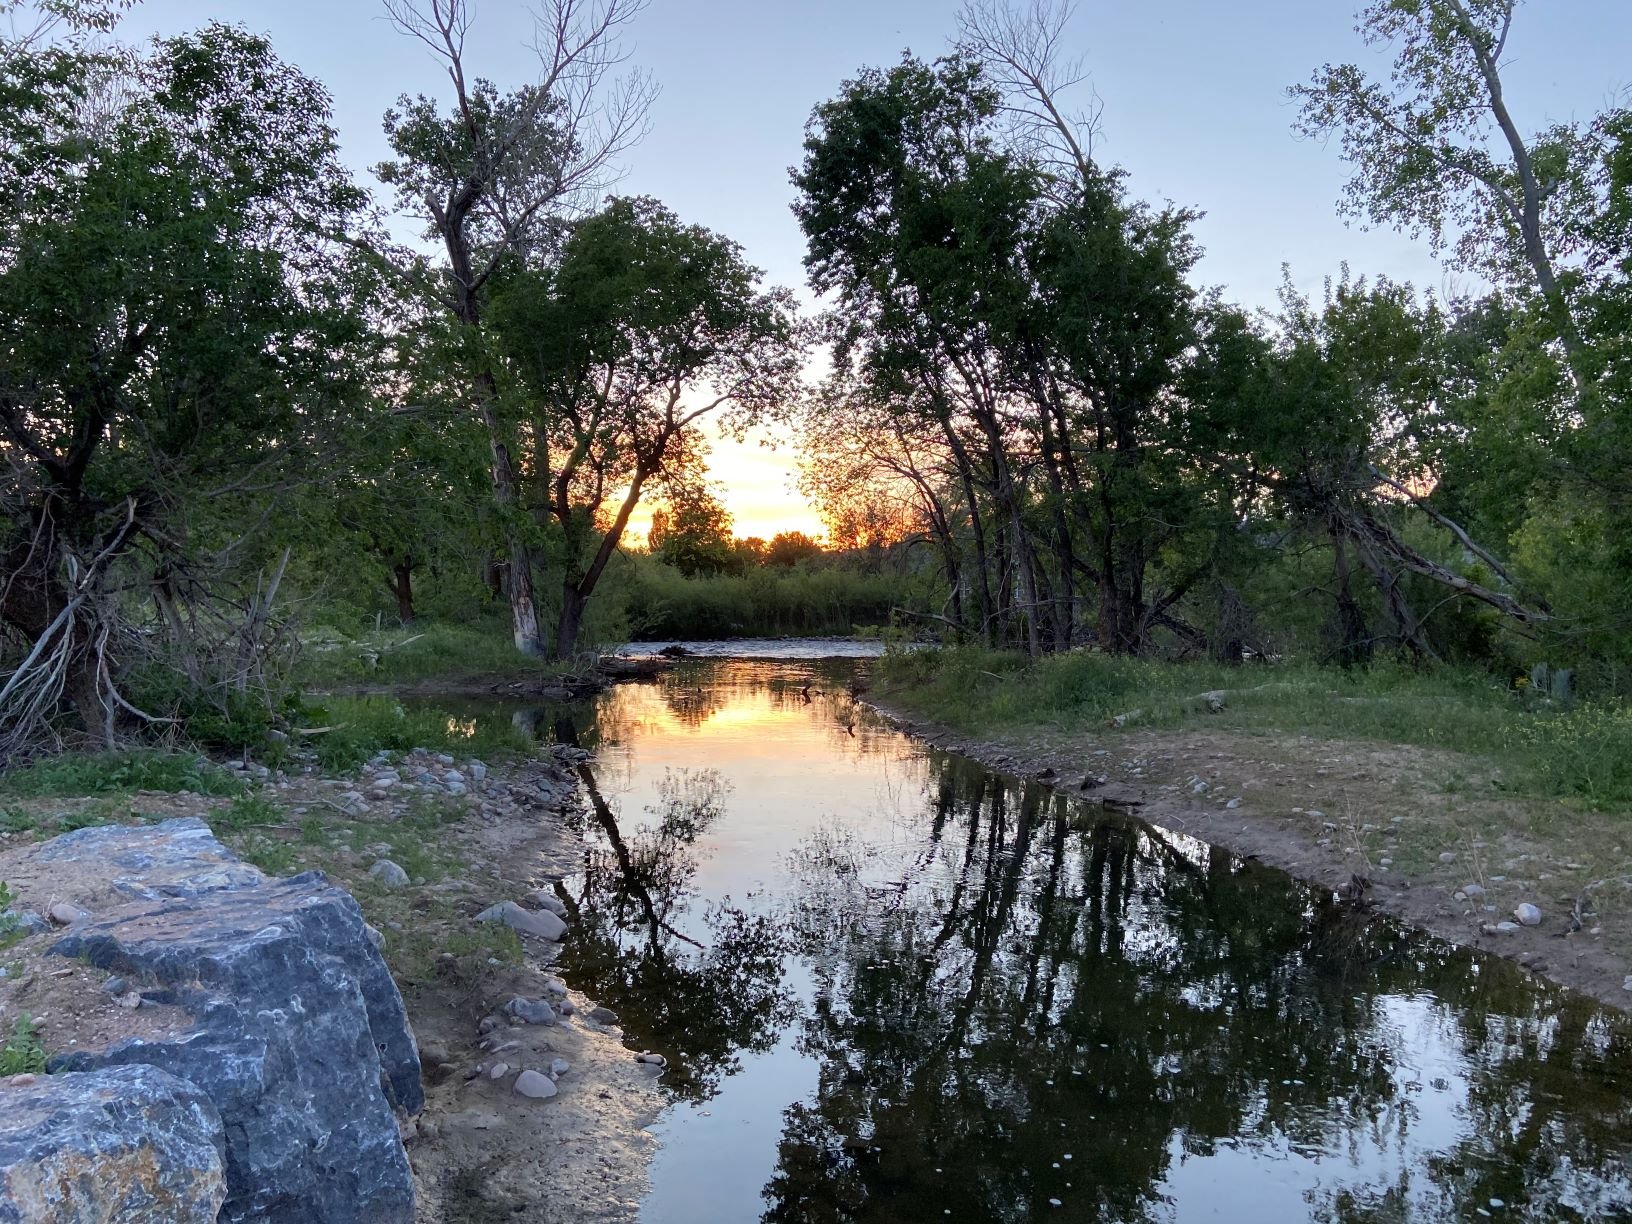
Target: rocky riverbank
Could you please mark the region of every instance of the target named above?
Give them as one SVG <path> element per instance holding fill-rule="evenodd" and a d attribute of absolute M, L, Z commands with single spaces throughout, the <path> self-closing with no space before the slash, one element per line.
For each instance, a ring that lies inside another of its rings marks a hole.
<path fill-rule="evenodd" d="M 660 1069 L 635 1060 L 612 1015 L 549 970 L 570 917 L 554 886 L 577 866 L 576 748 L 502 767 L 425 751 L 377 757 L 350 777 L 240 767 L 256 786 L 246 797 L 137 793 L 127 797 L 35 800 L 8 806 L 15 829 L 0 839 L 0 880 L 8 881 L 26 937 L 0 953 L 0 1025 L 9 1033 L 24 1015 L 57 1074 L 0 1081 L 36 1129 L 19 1138 L 0 1117 L 0 1151 L 35 1154 L 43 1194 L 70 1175 L 41 1154 L 93 1121 L 110 1085 L 91 1081 L 129 1063 L 156 1068 L 120 1116 L 220 1115 L 187 1133 L 176 1151 L 221 1152 L 219 1176 L 201 1158 L 187 1214 L 135 1214 L 129 1219 L 216 1219 L 294 1220 L 631 1220 L 643 1194 Z M 370 1125 L 322 1113 L 323 1101 L 371 1104 Z M 142 1168 L 166 1168 L 139 1131 L 125 1138 Z M 58 1097 L 74 1071 L 87 1099 L 68 1107 Z M 132 1163 L 109 1156 L 106 1170 L 115 1182 Z M 207 1106 L 162 1079 L 165 1074 L 203 1094 Z M 80 1216 L 5 1213 L 0 1218 L 55 1220 Z M 95 821 L 96 825 L 45 840 L 51 829 Z M 348 1009 L 338 999 L 353 987 L 366 1006 Z M 140 1194 L 180 1193 L 160 1178 Z M 299 1137 L 314 1125 L 344 1142 Z M 70 1140 L 54 1147 L 76 1169 Z M 396 999 L 396 1027 L 379 1018 Z"/>

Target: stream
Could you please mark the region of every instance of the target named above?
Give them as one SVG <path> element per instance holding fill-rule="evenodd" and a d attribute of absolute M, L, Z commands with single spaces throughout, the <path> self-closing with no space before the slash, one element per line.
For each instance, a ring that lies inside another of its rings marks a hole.
<path fill-rule="evenodd" d="M 471 716 L 514 719 L 591 747 L 582 871 L 561 884 L 577 914 L 559 966 L 568 982 L 619 1013 L 630 1045 L 670 1059 L 645 1224 L 756 1221 L 1331 1221 L 1632 1219 L 1632 1031 L 1624 1017 L 1494 959 L 1341 907 L 1329 894 L 1208 845 L 995 772 L 897 733 L 847 694 L 858 659 L 769 657 L 789 650 L 764 646 L 747 658 L 688 658 L 653 683 L 622 684 L 590 701 L 539 711 L 489 703 Z"/>

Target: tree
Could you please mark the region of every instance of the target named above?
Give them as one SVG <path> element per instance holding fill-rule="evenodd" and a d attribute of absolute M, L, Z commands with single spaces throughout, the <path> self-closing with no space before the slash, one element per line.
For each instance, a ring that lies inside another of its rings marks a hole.
<path fill-rule="evenodd" d="M 585 607 L 650 483 L 679 487 L 695 482 L 701 441 L 696 424 L 709 414 L 721 413 L 727 427 L 739 431 L 790 406 L 796 393 L 802 349 L 788 292 L 760 288 L 761 272 L 745 262 L 736 243 L 698 226 L 686 225 L 654 199 L 616 199 L 572 228 L 557 266 L 546 272 L 524 271 L 507 280 L 494 315 L 523 400 L 532 405 L 535 475 L 564 541 L 563 595 L 552 648 L 556 657 L 569 657 L 576 648 Z"/>
<path fill-rule="evenodd" d="M 326 236 L 350 224 L 364 199 L 339 163 L 326 92 L 275 56 L 266 41 L 222 25 L 121 60 L 57 49 L 6 48 L 6 60 L 38 68 L 3 103 L 12 115 L 34 116 L 9 129 L 5 166 L 7 209 L 0 217 L 0 295 L 29 307 L 0 316 L 0 622 L 24 638 L 27 658 L 0 687 L 0 756 L 22 745 L 65 692 L 86 731 L 110 741 L 118 723 L 141 714 L 120 691 L 126 652 L 138 645 L 127 619 L 132 604 L 151 594 L 178 649 L 187 635 L 177 599 L 207 600 L 223 567 L 255 554 L 254 537 L 283 497 L 321 470 L 324 430 L 367 403 L 379 347 L 366 322 L 372 279 Z M 270 595 L 260 592 L 232 663 L 240 690 L 252 671 Z"/>
<path fill-rule="evenodd" d="M 732 535 L 731 514 L 706 485 L 673 489 L 669 492 L 669 505 L 654 512 L 648 536 L 648 546 L 652 554 L 687 577 L 720 573 L 732 567 L 736 559 Z"/>
<path fill-rule="evenodd" d="M 642 74 L 613 77 L 624 56 L 617 39 L 643 8 L 645 0 L 549 0 L 536 17 L 541 72 L 537 82 L 508 93 L 467 74 L 464 45 L 472 17 L 466 0 L 387 0 L 387 10 L 398 29 L 425 44 L 446 67 L 453 103 L 446 113 L 429 96 L 404 97 L 386 117 L 386 130 L 396 157 L 377 168 L 380 179 L 395 190 L 400 211 L 419 218 L 442 248 L 445 262 L 438 268 L 410 249 L 390 248 L 378 236 L 370 244 L 428 309 L 449 314 L 466 332 L 466 395 L 488 433 L 493 491 L 508 542 L 508 586 L 516 648 L 524 654 L 545 653 L 533 583 L 537 535 L 524 500 L 521 465 L 517 461 L 518 425 L 502 399 L 483 325 L 487 299 L 497 273 L 542 263 L 559 243 L 565 220 L 606 187 L 620 154 L 643 135 L 653 88 Z"/>

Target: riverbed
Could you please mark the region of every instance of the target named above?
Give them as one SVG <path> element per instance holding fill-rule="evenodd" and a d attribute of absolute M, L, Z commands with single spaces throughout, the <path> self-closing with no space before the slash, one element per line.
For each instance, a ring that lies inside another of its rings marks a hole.
<path fill-rule="evenodd" d="M 489 703 L 469 716 L 508 719 L 587 747 L 581 867 L 560 883 L 575 918 L 558 967 L 571 984 L 619 1013 L 628 1045 L 668 1058 L 658 1149 L 640 1219 L 655 1224 L 701 1221 L 1340 1220 L 1594 1219 L 1632 1217 L 1632 1112 L 1627 1102 L 1632 1045 L 1625 1017 L 1500 961 L 1351 909 L 1329 893 L 1181 834 L 983 767 L 898 733 L 851 695 L 855 659 L 685 659 L 653 683 L 620 685 L 590 701 L 541 709 Z"/>

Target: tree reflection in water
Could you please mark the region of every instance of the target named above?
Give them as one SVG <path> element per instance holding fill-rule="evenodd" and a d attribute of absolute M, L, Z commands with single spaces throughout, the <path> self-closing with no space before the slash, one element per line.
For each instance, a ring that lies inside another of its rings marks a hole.
<path fill-rule="evenodd" d="M 1074 1220 L 1171 1220 L 1174 1167 L 1224 1150 L 1265 1160 L 1329 1153 L 1329 1169 L 1303 1197 L 1310 1218 L 1336 1220 L 1471 1219 L 1494 1198 L 1508 1218 L 1583 1219 L 1632 1204 L 1624 1160 L 1630 1118 L 1617 1068 L 1627 1065 L 1627 1029 L 1588 1002 L 1519 978 L 1515 970 L 1345 910 L 1330 899 L 1220 851 L 1123 819 L 1085 819 L 1062 799 L 944 756 L 934 760 L 927 843 L 881 880 L 855 841 L 816 836 L 796 860 L 792 924 L 799 952 L 813 966 L 820 989 L 802 1024 L 802 1049 L 822 1067 L 819 1090 L 789 1108 L 765 1218 L 778 1221 L 966 1219 L 1026 1220 L 1060 1202 Z M 1411 1055 L 1424 1025 L 1453 1041 L 1466 1074 L 1423 1084 Z"/>
<path fill-rule="evenodd" d="M 730 786 L 713 770 L 681 770 L 664 775 L 651 826 L 626 835 L 588 764 L 578 768 L 594 821 L 608 845 L 588 851 L 579 892 L 562 889 L 574 919 L 574 937 L 565 945 L 562 966 L 576 986 L 618 1012 L 628 1038 L 644 1047 L 664 1053 L 672 1063 L 666 1082 L 679 1097 L 700 1100 L 712 1095 L 720 1078 L 736 1068 L 740 1052 L 768 1049 L 794 1017 L 793 1000 L 782 984 L 783 962 L 791 946 L 774 918 L 723 899 L 707 904 L 687 924 L 699 926 L 697 939 L 676 925 L 696 895 L 692 883 L 698 867 L 696 841 L 721 816 Z"/>

